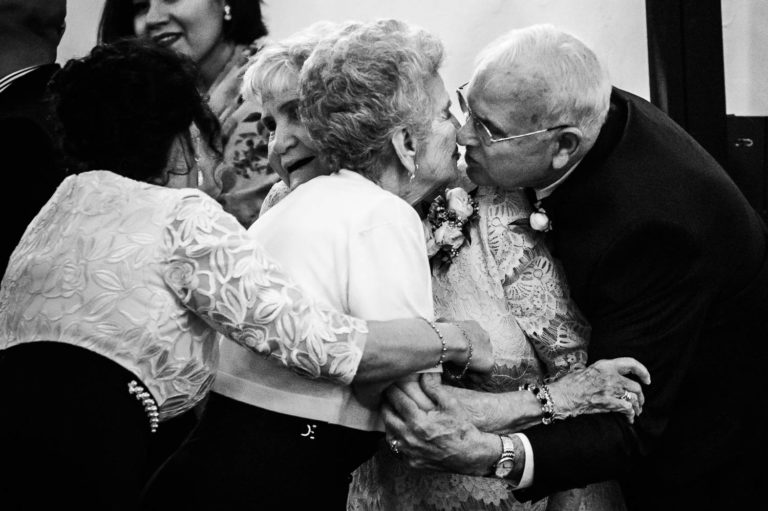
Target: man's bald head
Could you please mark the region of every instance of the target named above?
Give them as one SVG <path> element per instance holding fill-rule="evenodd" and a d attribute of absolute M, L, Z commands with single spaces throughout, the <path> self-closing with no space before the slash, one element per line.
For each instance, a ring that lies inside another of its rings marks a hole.
<path fill-rule="evenodd" d="M 59 44 L 62 34 L 66 15 L 66 0 L 0 0 L 0 27 L 8 30 L 31 33 L 55 46 Z"/>
<path fill-rule="evenodd" d="M 30 65 L 41 64 L 55 61 L 57 47 L 64 32 L 66 12 L 66 0 L 0 0 L 0 57 L 4 68 L 18 67 L 23 64 Z M 0 70 L 8 73 L 8 68 Z"/>
<path fill-rule="evenodd" d="M 545 124 L 550 126 L 566 124 L 580 127 L 588 141 L 595 140 L 608 111 L 611 86 L 607 71 L 593 51 L 577 38 L 550 25 L 535 25 L 511 31 L 486 47 L 477 58 L 475 74 L 472 81 L 472 89 L 486 88 L 486 93 L 505 94 L 528 112 L 530 118 L 524 120 L 533 125 Z"/>

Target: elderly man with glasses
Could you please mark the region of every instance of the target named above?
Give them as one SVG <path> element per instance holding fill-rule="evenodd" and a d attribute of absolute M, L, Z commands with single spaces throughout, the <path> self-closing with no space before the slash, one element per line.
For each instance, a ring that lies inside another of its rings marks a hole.
<path fill-rule="evenodd" d="M 645 389 L 644 413 L 632 425 L 616 414 L 595 414 L 561 420 L 554 420 L 508 436 L 481 432 L 472 424 L 472 416 L 433 380 L 422 379 L 422 396 L 412 389 L 392 388 L 385 414 L 390 438 L 397 439 L 400 454 L 413 466 L 508 479 L 518 490 L 515 496 L 525 500 L 607 479 L 619 478 L 629 510 L 704 509 L 748 509 L 766 480 L 766 471 L 751 469 L 766 458 L 765 381 L 759 374 L 765 366 L 768 335 L 768 238 L 765 225 L 718 163 L 673 121 L 646 101 L 613 87 L 595 54 L 579 40 L 550 26 L 536 26 L 511 32 L 485 49 L 470 82 L 459 89 L 459 104 L 467 119 L 457 138 L 466 148 L 467 174 L 476 184 L 526 190 L 550 228 L 541 233 L 563 264 L 575 300 L 593 327 L 589 359 L 633 357 L 648 367 L 653 381 Z"/>

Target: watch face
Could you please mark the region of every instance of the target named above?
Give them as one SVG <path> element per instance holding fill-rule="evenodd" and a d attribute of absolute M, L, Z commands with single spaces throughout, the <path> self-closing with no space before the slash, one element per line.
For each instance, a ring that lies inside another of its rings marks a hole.
<path fill-rule="evenodd" d="M 500 478 L 504 478 L 510 473 L 514 466 L 514 459 L 506 459 L 508 460 L 503 460 L 498 463 L 495 470 L 495 475 Z"/>

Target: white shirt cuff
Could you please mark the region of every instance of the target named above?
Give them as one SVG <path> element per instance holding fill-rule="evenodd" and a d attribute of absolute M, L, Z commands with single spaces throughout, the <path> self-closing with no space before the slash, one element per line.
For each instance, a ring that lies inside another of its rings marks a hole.
<path fill-rule="evenodd" d="M 519 483 L 515 487 L 515 489 L 522 489 L 530 487 L 533 483 L 534 469 L 533 451 L 529 440 L 523 433 L 515 433 L 514 436 L 517 436 L 523 444 L 525 452 L 525 463 L 522 476 Z"/>

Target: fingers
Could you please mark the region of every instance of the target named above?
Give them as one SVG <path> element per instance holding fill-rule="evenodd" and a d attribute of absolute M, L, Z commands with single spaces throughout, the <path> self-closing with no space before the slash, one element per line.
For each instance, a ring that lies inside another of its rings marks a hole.
<path fill-rule="evenodd" d="M 642 412 L 642 405 L 639 396 L 633 392 L 625 391 L 622 396 L 619 397 L 619 400 L 623 401 L 631 406 L 633 415 L 636 416 L 640 415 Z M 626 408 L 625 404 L 621 408 Z"/>
<path fill-rule="evenodd" d="M 381 407 L 381 411 L 383 420 L 387 434 L 386 434 L 388 442 L 395 438 L 402 438 L 406 430 L 406 427 L 404 422 L 397 413 L 395 409 L 389 403 L 384 403 Z"/>
<path fill-rule="evenodd" d="M 634 393 L 637 397 L 641 410 L 645 403 L 645 399 L 644 394 L 641 390 L 640 392 L 636 392 Z"/>
<path fill-rule="evenodd" d="M 608 411 L 620 413 L 625 416 L 630 424 L 633 424 L 637 413 L 637 410 L 630 399 L 625 399 L 618 397 L 612 397 L 608 399 L 607 407 Z"/>
<path fill-rule="evenodd" d="M 424 413 L 416 402 L 397 385 L 391 385 L 386 393 L 388 401 L 398 416 L 402 418 L 403 421 L 408 422 L 424 414 Z"/>
<path fill-rule="evenodd" d="M 642 394 L 642 389 L 641 385 L 637 382 L 631 379 L 624 377 L 619 377 L 616 383 L 616 389 L 618 394 L 622 394 L 624 390 L 638 394 Z"/>
<path fill-rule="evenodd" d="M 401 458 L 405 456 L 410 446 L 407 440 L 408 436 L 408 429 L 406 424 L 397 413 L 393 407 L 387 403 L 384 403 L 381 408 L 381 411 L 386 432 L 386 441 L 389 448 L 396 457 Z"/>
<path fill-rule="evenodd" d="M 419 408 L 425 411 L 428 411 L 436 408 L 435 404 L 430 397 L 425 394 L 421 387 L 418 376 L 414 378 L 410 378 L 398 382 L 397 385 L 410 399 L 414 401 Z M 439 373 L 430 373 L 433 374 L 439 378 Z"/>
<path fill-rule="evenodd" d="M 386 431 L 386 440 L 391 453 L 414 469 L 429 468 L 429 459 L 439 459 L 442 450 L 440 446 L 434 446 L 431 442 L 425 428 L 418 422 L 409 421 L 400 416 L 395 408 L 386 402 L 381 409 Z"/>
<path fill-rule="evenodd" d="M 639 378 L 641 382 L 647 385 L 650 385 L 651 379 L 650 373 L 644 365 L 635 359 L 630 357 L 621 357 L 612 360 L 618 372 L 623 375 L 632 374 Z"/>
<path fill-rule="evenodd" d="M 437 407 L 446 409 L 454 406 L 455 399 L 443 388 L 440 375 L 436 373 L 423 373 L 420 378 L 420 386 L 424 393 Z"/>

